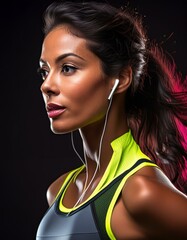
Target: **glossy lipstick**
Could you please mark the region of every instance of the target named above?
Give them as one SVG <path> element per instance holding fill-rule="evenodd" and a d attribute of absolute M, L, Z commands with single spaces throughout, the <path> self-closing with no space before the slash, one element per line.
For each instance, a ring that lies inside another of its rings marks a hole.
<path fill-rule="evenodd" d="M 55 118 L 62 114 L 66 109 L 65 107 L 52 103 L 48 103 L 50 104 L 47 104 L 47 111 L 49 118 Z"/>

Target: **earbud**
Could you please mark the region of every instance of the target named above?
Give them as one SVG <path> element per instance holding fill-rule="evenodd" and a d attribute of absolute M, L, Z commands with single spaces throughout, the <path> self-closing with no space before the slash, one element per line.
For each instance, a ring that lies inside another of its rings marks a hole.
<path fill-rule="evenodd" d="M 110 100 L 113 94 L 117 87 L 119 83 L 119 79 L 116 79 L 113 87 L 108 97 L 108 100 Z"/>

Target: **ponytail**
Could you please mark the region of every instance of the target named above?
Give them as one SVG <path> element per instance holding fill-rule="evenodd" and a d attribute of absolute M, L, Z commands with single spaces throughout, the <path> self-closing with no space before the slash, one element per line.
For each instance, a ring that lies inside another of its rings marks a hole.
<path fill-rule="evenodd" d="M 126 99 L 129 128 L 131 129 L 135 139 L 146 154 L 161 167 L 168 177 L 174 182 L 176 186 L 182 190 L 182 173 L 185 169 L 185 162 L 187 162 L 187 142 L 186 138 L 187 134 L 187 79 L 183 82 L 181 77 L 175 72 L 175 64 L 168 61 L 158 46 L 150 46 L 148 52 L 148 40 L 147 35 L 142 23 L 142 19 L 132 12 L 127 9 L 117 9 L 107 4 L 102 3 L 88 2 L 75 4 L 71 1 L 59 3 L 52 3 L 47 9 L 44 15 L 45 21 L 44 33 L 47 34 L 54 28 L 60 25 L 67 24 L 72 34 L 87 40 L 87 47 L 101 60 L 103 71 L 106 75 L 116 77 L 126 67 L 131 66 L 133 75 L 133 80 L 131 86 L 127 92 Z"/>
<path fill-rule="evenodd" d="M 132 130 L 134 137 L 139 144 L 143 152 L 144 152 L 157 163 L 169 178 L 176 186 L 179 190 L 185 191 L 185 181 L 183 173 L 186 167 L 185 163 L 187 160 L 187 92 L 186 78 L 183 82 L 180 75 L 176 73 L 175 64 L 167 59 L 166 57 L 158 46 L 152 46 L 148 52 L 147 61 L 147 68 L 144 75 L 143 85 L 133 94 L 128 93 L 129 100 L 126 101 L 130 104 L 127 106 L 129 126 Z"/>

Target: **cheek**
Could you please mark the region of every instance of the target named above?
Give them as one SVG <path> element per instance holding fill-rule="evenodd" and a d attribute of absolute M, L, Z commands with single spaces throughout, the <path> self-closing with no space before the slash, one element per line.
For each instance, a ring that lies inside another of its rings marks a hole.
<path fill-rule="evenodd" d="M 83 120 L 94 121 L 94 119 L 98 119 L 102 117 L 105 114 L 108 101 L 107 96 L 108 91 L 107 90 L 106 82 L 107 81 L 102 78 L 88 78 L 83 82 L 72 85 L 71 86 L 67 92 L 71 103 L 71 109 L 76 116 L 77 120 L 79 119 L 79 118 Z"/>
<path fill-rule="evenodd" d="M 87 78 L 86 80 L 80 83 L 74 84 L 74 86 L 71 86 L 71 90 L 69 92 L 74 100 L 74 102 L 81 106 L 82 103 L 84 105 L 88 103 L 91 104 L 91 103 L 96 104 L 105 99 L 107 99 L 107 87 L 105 82 L 106 81 L 101 78 L 95 79 Z"/>

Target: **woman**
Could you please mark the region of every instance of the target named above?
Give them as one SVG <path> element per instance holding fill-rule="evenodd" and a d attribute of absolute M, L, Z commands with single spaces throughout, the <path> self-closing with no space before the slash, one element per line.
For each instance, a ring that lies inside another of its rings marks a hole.
<path fill-rule="evenodd" d="M 117 9 L 107 4 L 91 2 L 85 3 L 62 2 L 50 4 L 45 13 L 45 35 L 42 47 L 39 71 L 42 75 L 43 81 L 41 88 L 52 131 L 57 134 L 71 133 L 73 146 L 84 165 L 61 176 L 49 186 L 47 193 L 48 202 L 50 207 L 41 222 L 37 232 L 36 240 L 45 239 L 51 240 L 72 239 L 116 239 L 120 240 L 129 239 L 187 239 L 187 198 L 183 189 L 182 172 L 187 158 L 185 137 L 187 122 L 187 103 L 185 86 L 159 48 L 149 42 L 140 20 L 127 10 Z M 84 154 L 84 161 L 74 147 L 73 134 L 74 130 L 78 130 L 82 139 Z"/>

